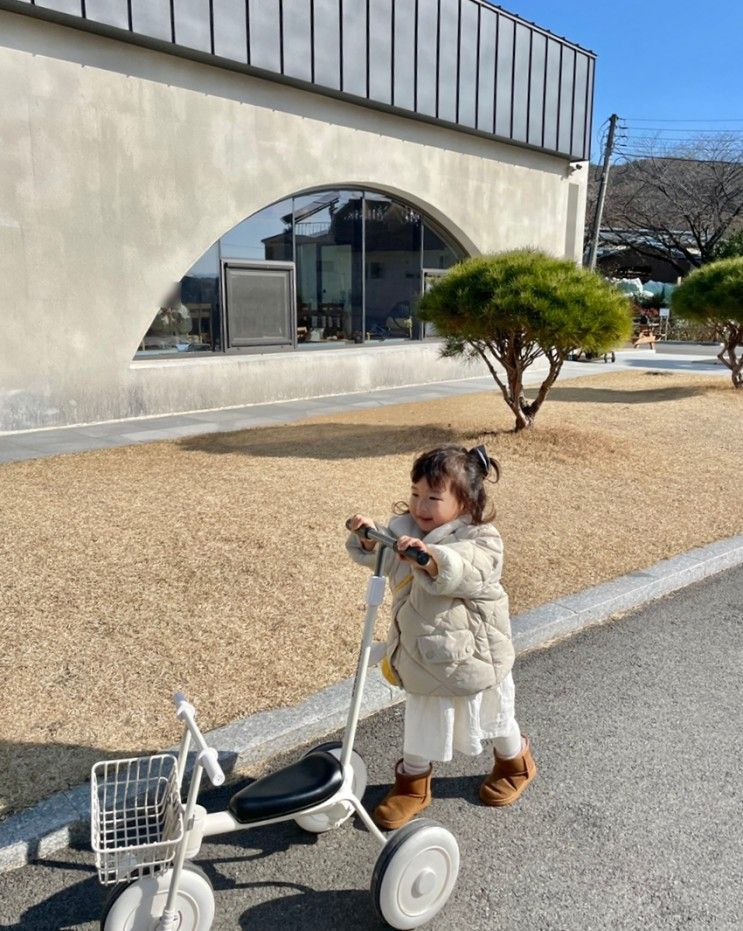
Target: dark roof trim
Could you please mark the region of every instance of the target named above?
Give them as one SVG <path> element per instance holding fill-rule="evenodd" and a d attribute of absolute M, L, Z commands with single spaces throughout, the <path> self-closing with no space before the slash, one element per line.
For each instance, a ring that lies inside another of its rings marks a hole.
<path fill-rule="evenodd" d="M 501 141 L 574 160 L 589 160 L 595 62 L 595 54 L 484 0 L 378 0 L 374 3 L 348 0 L 105 0 L 0 0 L 0 8 L 271 80 Z"/>

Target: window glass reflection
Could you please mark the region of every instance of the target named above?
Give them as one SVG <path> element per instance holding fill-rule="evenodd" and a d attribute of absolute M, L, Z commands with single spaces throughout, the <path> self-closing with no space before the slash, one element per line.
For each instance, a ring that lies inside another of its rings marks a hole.
<path fill-rule="evenodd" d="M 222 259 L 231 259 L 286 261 L 292 261 L 292 200 L 288 199 L 263 210 L 238 224 L 220 239 Z"/>
<path fill-rule="evenodd" d="M 363 341 L 362 292 L 363 196 L 361 192 L 328 191 L 295 198 L 293 211 L 296 248 L 297 342 L 305 346 L 322 344 L 333 345 Z"/>
<path fill-rule="evenodd" d="M 368 341 L 398 340 L 424 337 L 416 321 L 416 303 L 426 280 L 454 265 L 464 254 L 410 205 L 376 192 L 328 190 L 292 197 L 269 207 L 240 222 L 217 241 L 167 293 L 135 355 L 194 353 L 230 349 L 237 345 L 232 339 L 226 348 L 223 332 L 234 333 L 239 323 L 247 333 L 256 321 L 231 319 L 236 306 L 222 305 L 223 271 L 227 262 L 249 291 L 255 278 L 241 274 L 242 263 L 294 263 L 296 302 L 291 301 L 292 285 L 283 290 L 288 331 L 274 341 L 263 341 L 264 348 L 297 343 L 301 349 L 341 347 Z M 251 307 L 250 299 L 262 300 L 253 293 L 243 294 L 242 307 Z"/>
<path fill-rule="evenodd" d="M 423 269 L 447 269 L 459 261 L 460 257 L 450 245 L 445 242 L 438 233 L 426 225 L 424 229 L 423 244 Z"/>
<path fill-rule="evenodd" d="M 421 216 L 413 208 L 380 195 L 366 194 L 366 250 L 365 273 L 366 339 L 411 339 L 415 334 L 415 300 L 421 292 Z"/>
<path fill-rule="evenodd" d="M 221 332 L 219 306 L 219 266 L 218 245 L 214 244 L 192 267 L 179 283 L 175 284 L 163 298 L 162 303 L 141 343 L 137 354 L 165 354 L 206 352 L 221 348 L 220 336 Z"/>

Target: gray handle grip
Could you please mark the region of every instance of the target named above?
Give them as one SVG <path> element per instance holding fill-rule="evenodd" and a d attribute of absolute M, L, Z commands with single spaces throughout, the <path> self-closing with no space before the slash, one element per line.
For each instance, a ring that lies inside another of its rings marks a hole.
<path fill-rule="evenodd" d="M 364 538 L 373 540 L 403 555 L 416 561 L 420 566 L 424 566 L 431 560 L 429 555 L 413 547 L 410 547 L 402 551 L 397 548 L 397 539 L 390 535 L 382 533 L 372 528 L 366 527 L 362 527 L 354 532 L 359 536 Z M 346 528 L 350 530 L 351 519 L 346 520 Z"/>

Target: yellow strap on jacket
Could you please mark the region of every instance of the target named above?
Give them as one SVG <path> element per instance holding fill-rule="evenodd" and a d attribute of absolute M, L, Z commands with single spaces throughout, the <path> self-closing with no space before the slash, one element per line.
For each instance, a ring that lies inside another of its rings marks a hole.
<path fill-rule="evenodd" d="M 400 688 L 401 684 L 393 670 L 389 662 L 389 660 L 385 655 L 380 664 L 380 670 L 387 681 L 394 686 Z"/>

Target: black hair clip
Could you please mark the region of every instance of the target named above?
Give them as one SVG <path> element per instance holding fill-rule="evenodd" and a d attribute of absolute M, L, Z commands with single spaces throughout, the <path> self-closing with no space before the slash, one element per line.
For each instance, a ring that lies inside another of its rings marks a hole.
<path fill-rule="evenodd" d="M 487 453 L 486 446 L 480 445 L 469 450 L 468 454 L 476 457 L 486 476 L 491 468 L 491 461 Z"/>
<path fill-rule="evenodd" d="M 475 457 L 483 473 L 486 478 L 492 471 L 495 475 L 487 481 L 494 484 L 499 481 L 501 472 L 499 464 L 496 460 L 489 456 L 485 445 L 479 445 L 468 451 L 468 455 Z"/>

